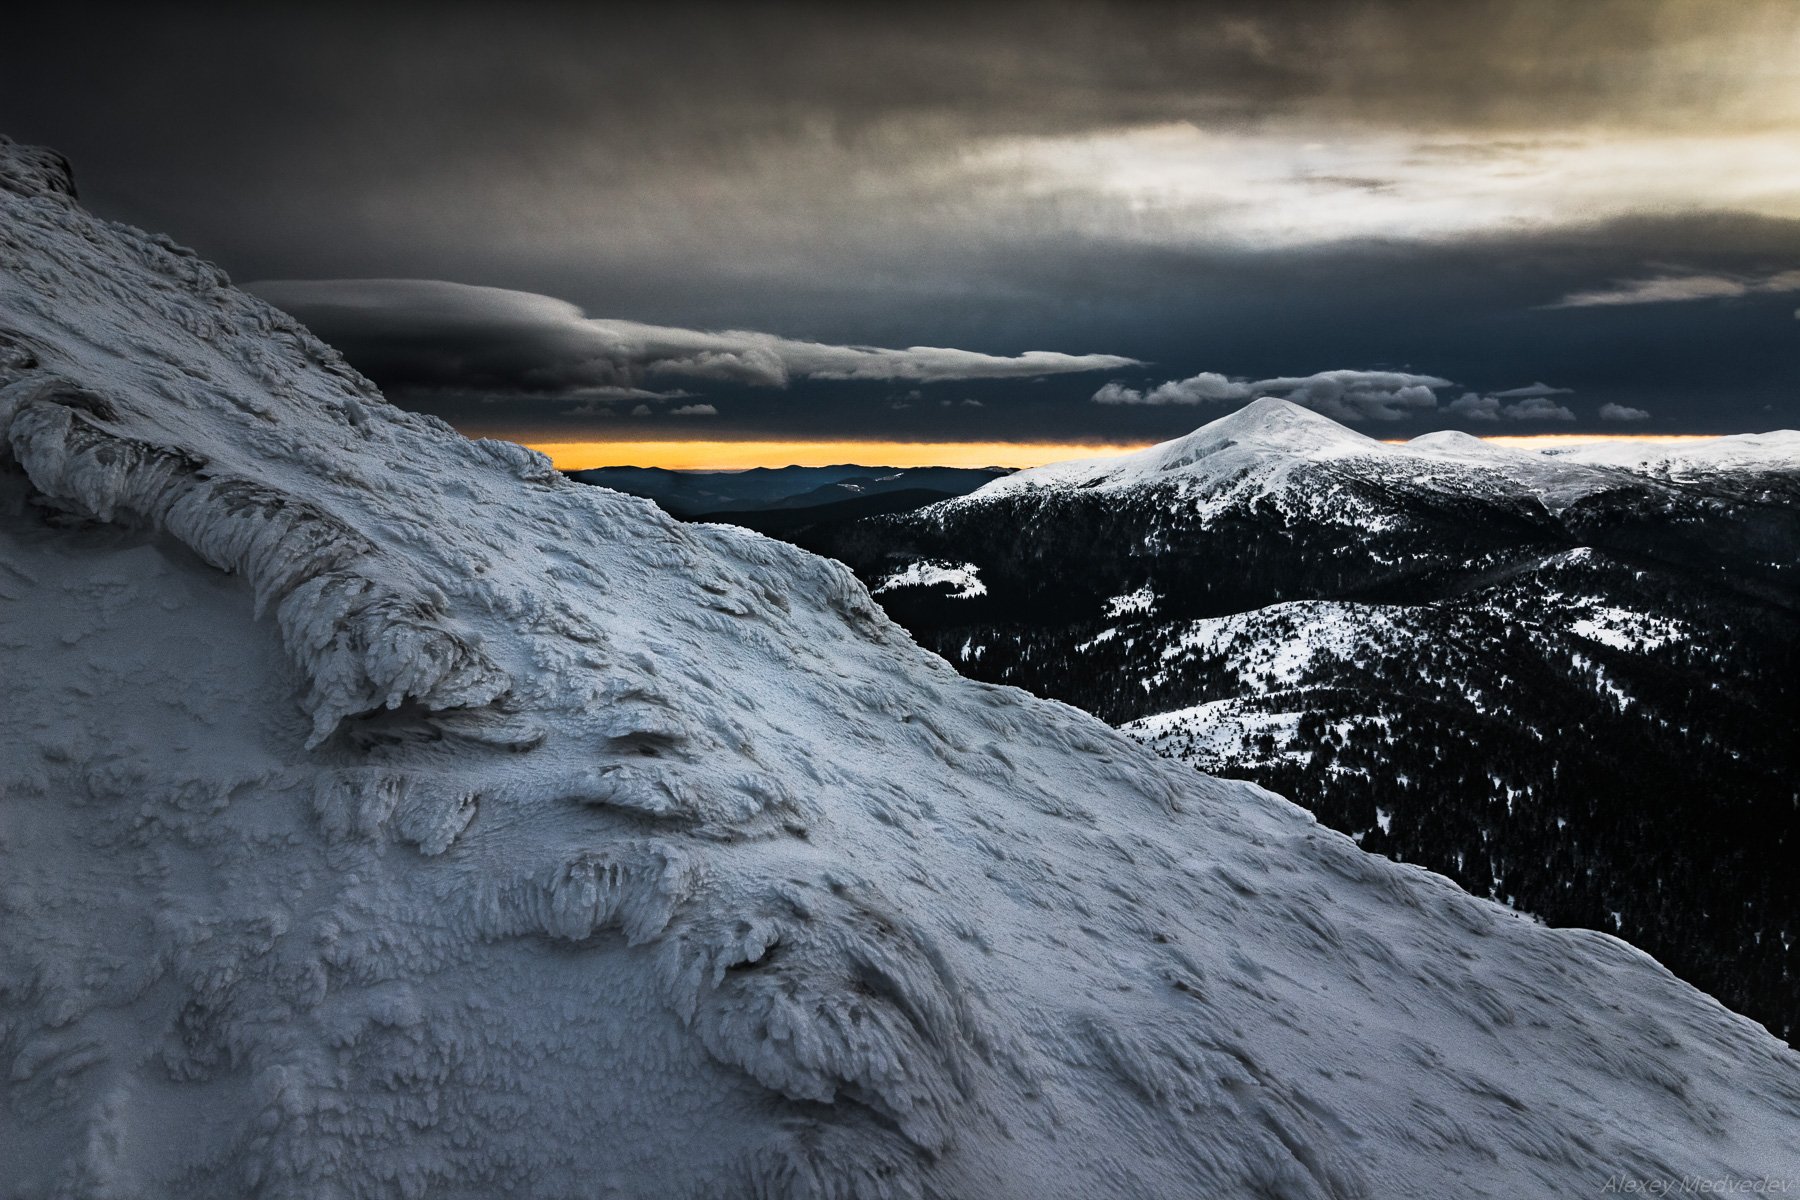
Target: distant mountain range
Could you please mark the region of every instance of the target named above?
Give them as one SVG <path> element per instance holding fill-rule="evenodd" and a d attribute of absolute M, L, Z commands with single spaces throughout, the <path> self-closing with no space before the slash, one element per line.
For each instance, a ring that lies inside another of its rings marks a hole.
<path fill-rule="evenodd" d="M 879 496 L 891 497 L 885 505 L 841 510 L 838 518 L 891 512 L 969 493 L 1010 473 L 1007 468 L 891 468 L 847 464 L 821 467 L 756 468 L 743 471 L 686 471 L 637 467 L 605 467 L 569 472 L 573 479 L 653 500 L 671 514 L 686 518 L 749 524 L 731 514 L 814 508 Z"/>
<path fill-rule="evenodd" d="M 1020 686 L 1092 710 L 1168 755 L 1283 792 L 1368 848 L 1422 864 L 1550 921 L 1616 932 L 1789 1039 L 1800 1031 L 1800 891 L 1787 864 L 1800 846 L 1800 805 L 1791 728 L 1800 659 L 1800 434 L 1782 433 L 1682 445 L 1604 444 L 1541 454 L 1504 449 L 1457 432 L 1384 445 L 1287 401 L 1263 400 L 1187 436 L 1134 454 L 1025 470 L 916 512 L 809 526 L 794 540 L 851 564 L 896 619 L 970 676 Z"/>

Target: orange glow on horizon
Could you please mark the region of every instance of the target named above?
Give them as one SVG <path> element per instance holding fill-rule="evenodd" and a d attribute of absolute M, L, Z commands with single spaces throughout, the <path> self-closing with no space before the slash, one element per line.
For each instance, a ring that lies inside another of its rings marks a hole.
<path fill-rule="evenodd" d="M 908 441 L 781 441 L 767 440 L 709 441 L 634 440 L 628 441 L 531 442 L 525 444 L 548 455 L 558 469 L 575 470 L 604 466 L 660 467 L 677 470 L 740 470 L 756 467 L 858 465 L 872 466 L 1029 467 L 1076 459 L 1118 455 L 1145 448 L 1153 443 L 912 442 Z M 1558 446 L 1616 442 L 1649 443 L 1685 443 L 1711 441 L 1719 435 L 1663 434 L 1540 434 L 1487 436 L 1481 440 L 1526 451 Z M 1390 444 L 1402 444 L 1406 439 L 1387 439 Z"/>
<path fill-rule="evenodd" d="M 1027 467 L 1078 458 L 1099 457 L 1130 452 L 1149 444 L 1091 444 L 1069 443 L 853 441 L 745 441 L 663 441 L 531 442 L 526 445 L 549 456 L 558 469 L 578 470 L 592 467 L 630 465 L 685 470 L 738 470 L 756 467 L 857 465 L 876 466 Z"/>

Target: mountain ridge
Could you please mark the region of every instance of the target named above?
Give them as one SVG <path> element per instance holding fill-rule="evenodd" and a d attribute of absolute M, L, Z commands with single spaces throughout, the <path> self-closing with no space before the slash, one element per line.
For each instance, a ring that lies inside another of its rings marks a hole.
<path fill-rule="evenodd" d="M 980 503 L 1025 492 L 1077 489 L 1116 492 L 1152 487 L 1179 488 L 1195 496 L 1219 496 L 1232 504 L 1252 503 L 1258 495 L 1282 492 L 1295 473 L 1360 463 L 1400 480 L 1428 481 L 1441 488 L 1469 492 L 1499 489 L 1532 496 L 1551 506 L 1564 506 L 1595 495 L 1633 486 L 1666 483 L 1671 470 L 1712 466 L 1717 471 L 1800 472 L 1800 435 L 1790 431 L 1728 436 L 1691 447 L 1647 449 L 1620 443 L 1529 452 L 1496 445 L 1457 430 L 1426 433 L 1401 444 L 1381 442 L 1291 401 L 1266 396 L 1181 436 L 1137 452 L 1025 469 L 949 503 Z"/>
<path fill-rule="evenodd" d="M 1663 472 L 1577 463 L 1440 432 L 1400 446 L 1336 435 L 1325 418 L 1271 402 L 1134 457 L 1029 472 L 917 512 L 795 531 L 796 540 L 850 564 L 896 619 L 967 674 L 1077 704 L 1202 770 L 1250 779 L 1296 799 L 1365 847 L 1432 866 L 1471 890 L 1513 903 L 1556 923 L 1617 931 L 1789 1038 L 1800 1035 L 1800 893 L 1767 858 L 1773 847 L 1800 846 L 1790 749 L 1777 714 L 1800 702 L 1790 681 L 1800 666 L 1800 601 L 1791 567 L 1800 542 L 1800 470 L 1767 471 L 1728 441 L 1720 470 Z M 1656 821 L 1636 824 L 1634 798 L 1655 803 Z"/>
<path fill-rule="evenodd" d="M 1800 1058 L 1616 938 L 1540 927 L 1424 871 L 1369 856 L 1272 793 L 1179 768 L 1072 708 L 961 678 L 892 623 L 843 567 L 749 532 L 676 522 L 648 502 L 564 480 L 542 456 L 397 410 L 310 333 L 169 242 L 97 220 L 28 171 L 42 156 L 0 145 L 0 658 L 9 681 L 0 837 L 0 1136 L 19 1195 L 721 1195 L 919 1200 L 952 1196 L 1514 1194 L 1595 1187 L 1611 1176 L 1782 1177 L 1800 1158 Z"/>
<path fill-rule="evenodd" d="M 654 500 L 672 514 L 691 520 L 713 513 L 752 512 L 811 506 L 868 495 L 926 489 L 950 495 L 962 494 L 1008 472 L 1001 468 L 891 468 L 847 464 L 825 467 L 752 468 L 741 472 L 679 471 L 662 468 L 608 467 L 567 472 L 571 478 L 583 483 L 607 487 Z"/>

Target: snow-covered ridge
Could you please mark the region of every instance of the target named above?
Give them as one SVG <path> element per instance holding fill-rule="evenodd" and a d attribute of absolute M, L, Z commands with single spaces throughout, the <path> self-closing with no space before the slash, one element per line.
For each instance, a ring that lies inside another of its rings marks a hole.
<path fill-rule="evenodd" d="M 679 525 L 646 502 L 561 480 L 540 456 L 395 410 L 310 334 L 168 242 L 89 217 L 38 155 L 0 142 L 0 738 L 0 1127 L 6 1195 L 1033 1197 L 1246 1195 L 1573 1194 L 1613 1176 L 1788 1177 L 1800 1161 L 1800 1058 L 1613 938 L 1540 928 L 1420 871 L 1371 857 L 1266 791 L 1197 777 L 1070 708 L 969 681 L 915 647 L 841 566 L 737 529 Z"/>
<path fill-rule="evenodd" d="M 1248 694 L 1148 715 L 1123 724 L 1122 729 L 1149 745 L 1189 743 L 1177 756 L 1213 771 L 1229 766 L 1243 740 L 1298 721 L 1300 712 L 1267 711 L 1247 702 L 1257 696 L 1276 698 L 1317 678 L 1321 669 L 1361 660 L 1376 661 L 1406 652 L 1446 633 L 1443 621 L 1431 621 L 1433 607 L 1308 600 L 1279 603 L 1253 611 L 1169 626 L 1166 630 L 1134 629 L 1135 636 L 1158 643 L 1163 676 L 1193 657 L 1217 658 L 1228 664 Z M 1569 636 L 1630 653 L 1651 652 L 1689 639 L 1694 631 L 1672 617 L 1618 607 L 1581 595 L 1539 593 L 1552 619 L 1524 622 L 1536 637 L 1570 652 Z M 1577 560 L 1593 553 L 1583 547 L 1560 557 Z M 1467 702 L 1481 708 L 1480 693 L 1470 692 Z M 1297 698 L 1285 703 L 1305 707 Z"/>
<path fill-rule="evenodd" d="M 1265 397 L 1181 437 L 1129 454 L 1063 462 L 1023 470 L 986 485 L 968 497 L 942 503 L 953 504 L 976 498 L 988 499 L 1039 489 L 1085 489 L 1116 490 L 1179 480 L 1208 483 L 1225 480 L 1271 458 L 1313 462 L 1382 454 L 1383 444 L 1289 401 Z"/>
<path fill-rule="evenodd" d="M 1536 452 L 1501 447 L 1460 431 L 1438 431 L 1398 444 L 1379 442 L 1288 400 L 1264 397 L 1176 439 L 1125 455 L 1071 461 L 1023 470 L 933 508 L 979 505 L 1031 493 L 1074 491 L 1112 493 L 1174 488 L 1205 513 L 1279 494 L 1297 482 L 1312 480 L 1316 468 L 1330 463 L 1363 478 L 1443 491 L 1474 493 L 1504 492 L 1533 496 L 1553 507 L 1620 484 L 1620 472 L 1666 478 L 1686 470 L 1800 472 L 1800 434 L 1784 431 L 1676 445 L 1607 443 Z"/>
<path fill-rule="evenodd" d="M 1622 440 L 1554 448 L 1540 452 L 1562 461 L 1614 468 L 1664 477 L 1689 473 L 1800 473 L 1800 431 L 1778 430 L 1759 434 L 1732 435 L 1692 442 L 1663 443 Z"/>

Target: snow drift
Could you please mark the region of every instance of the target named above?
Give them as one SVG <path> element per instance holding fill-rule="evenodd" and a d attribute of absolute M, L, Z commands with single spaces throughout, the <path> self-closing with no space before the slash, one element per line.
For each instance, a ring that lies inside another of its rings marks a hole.
<path fill-rule="evenodd" d="M 54 155 L 0 146 L 0 643 L 6 686 L 0 729 L 0 1196 L 1352 1196 L 1575 1193 L 1625 1177 L 1800 1174 L 1800 1058 L 1608 936 L 1542 928 L 1421 871 L 1368 856 L 1271 793 L 1196 776 L 1070 708 L 968 681 L 914 646 L 841 566 L 740 530 L 677 524 L 646 502 L 562 480 L 540 456 L 397 411 L 307 332 L 175 245 L 84 214 Z"/>

